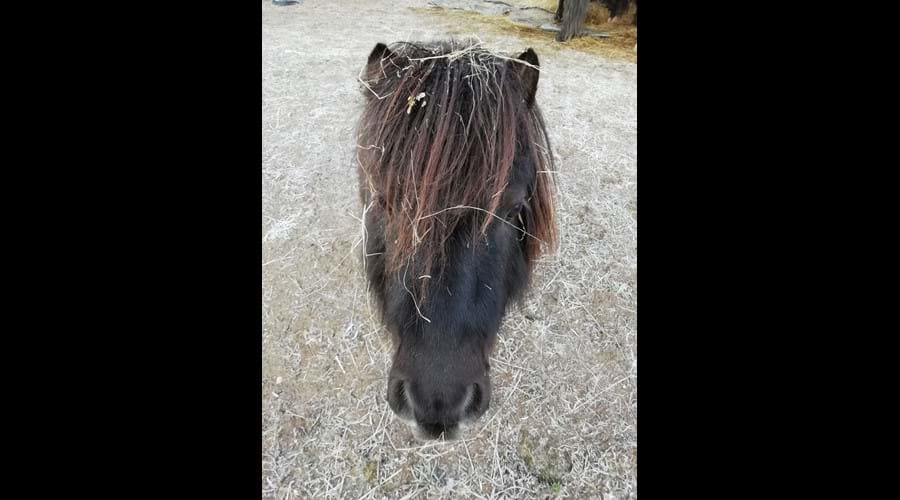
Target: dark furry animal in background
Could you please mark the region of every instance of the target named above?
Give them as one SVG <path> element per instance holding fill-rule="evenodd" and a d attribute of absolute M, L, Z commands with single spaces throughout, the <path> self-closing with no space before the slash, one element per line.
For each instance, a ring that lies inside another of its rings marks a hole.
<path fill-rule="evenodd" d="M 506 308 L 524 294 L 533 266 L 544 246 L 553 247 L 556 237 L 552 184 L 553 163 L 545 127 L 535 99 L 539 75 L 537 55 L 530 49 L 516 57 L 498 56 L 471 42 L 448 41 L 430 44 L 376 44 L 360 77 L 366 102 L 358 129 L 359 182 L 366 234 L 364 263 L 369 284 L 395 348 L 386 397 L 393 412 L 413 428 L 418 438 L 454 437 L 460 424 L 473 421 L 486 411 L 490 402 L 489 358 Z"/>
<path fill-rule="evenodd" d="M 587 13 L 588 3 L 589 0 L 559 0 L 557 9 L 554 19 L 562 22 L 561 30 L 557 34 L 556 41 L 566 41 L 579 36 L 583 28 Z M 637 0 L 601 0 L 598 2 L 607 7 L 610 13 L 610 21 L 618 17 L 628 11 L 630 4 L 634 4 L 636 9 Z M 637 15 L 635 10 L 633 24 L 637 25 Z"/>

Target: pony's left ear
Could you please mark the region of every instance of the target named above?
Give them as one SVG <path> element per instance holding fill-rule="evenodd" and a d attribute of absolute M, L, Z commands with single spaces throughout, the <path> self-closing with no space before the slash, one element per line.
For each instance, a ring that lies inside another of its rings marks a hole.
<path fill-rule="evenodd" d="M 515 61 L 509 61 L 514 67 L 519 76 L 522 83 L 526 103 L 530 108 L 534 103 L 539 77 L 539 63 L 537 55 L 530 47 L 516 58 L 526 64 Z"/>

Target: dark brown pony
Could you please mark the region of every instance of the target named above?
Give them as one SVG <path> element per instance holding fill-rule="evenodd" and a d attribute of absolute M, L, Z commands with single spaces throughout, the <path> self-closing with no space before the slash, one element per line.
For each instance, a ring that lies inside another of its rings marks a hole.
<path fill-rule="evenodd" d="M 370 288 L 379 303 L 383 320 L 392 335 L 395 352 L 388 385 L 388 401 L 394 413 L 415 428 L 418 438 L 452 437 L 459 423 L 477 419 L 487 409 L 490 398 L 489 357 L 506 307 L 522 295 L 542 247 L 556 245 L 552 181 L 553 163 L 545 125 L 534 99 L 540 74 L 537 56 L 531 48 L 517 57 L 498 56 L 471 42 L 452 41 L 427 44 L 376 44 L 360 77 L 366 102 L 358 128 L 358 149 L 360 193 L 365 215 L 365 267 Z"/>

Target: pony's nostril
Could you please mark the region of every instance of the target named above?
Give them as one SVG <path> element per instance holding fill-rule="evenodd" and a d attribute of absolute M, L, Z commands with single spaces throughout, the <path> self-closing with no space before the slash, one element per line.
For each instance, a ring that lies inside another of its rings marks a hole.
<path fill-rule="evenodd" d="M 474 383 L 471 388 L 471 393 L 463 415 L 469 416 L 478 414 L 481 408 L 483 399 L 483 392 L 479 383 Z"/>
<path fill-rule="evenodd" d="M 407 398 L 405 392 L 405 382 L 401 379 L 393 379 L 389 382 L 388 393 L 388 401 L 389 405 L 394 412 L 399 415 L 402 415 L 408 411 Z"/>

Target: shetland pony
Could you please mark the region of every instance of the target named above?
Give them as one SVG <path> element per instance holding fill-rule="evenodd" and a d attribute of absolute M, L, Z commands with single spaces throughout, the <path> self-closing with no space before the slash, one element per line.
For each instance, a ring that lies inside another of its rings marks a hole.
<path fill-rule="evenodd" d="M 419 439 L 454 438 L 459 425 L 477 420 L 488 408 L 491 396 L 489 358 L 505 311 L 527 288 L 534 263 L 543 250 L 554 248 L 556 239 L 552 182 L 554 168 L 546 127 L 535 100 L 539 77 L 539 60 L 531 48 L 514 58 L 495 54 L 472 42 L 447 41 L 427 44 L 403 43 L 375 45 L 359 78 L 366 101 L 358 127 L 359 195 L 364 208 L 365 246 L 364 265 L 369 287 L 379 306 L 382 320 L 391 334 L 394 351 L 386 398 L 393 412 L 412 427 Z"/>

